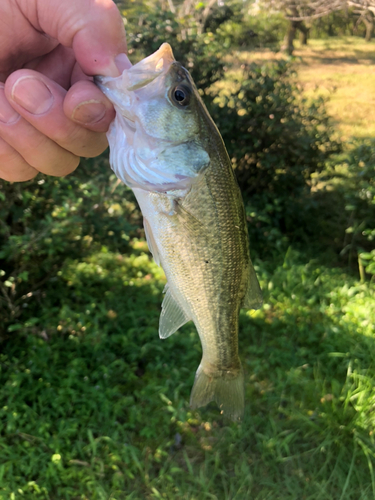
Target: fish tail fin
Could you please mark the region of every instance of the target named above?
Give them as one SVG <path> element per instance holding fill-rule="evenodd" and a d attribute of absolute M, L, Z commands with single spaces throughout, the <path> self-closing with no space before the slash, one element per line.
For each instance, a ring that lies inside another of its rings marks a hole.
<path fill-rule="evenodd" d="M 232 371 L 219 370 L 214 376 L 205 372 L 201 363 L 196 373 L 195 380 L 190 399 L 190 405 L 193 410 L 206 405 L 212 401 L 216 402 L 220 409 L 222 414 L 234 421 L 240 421 L 244 413 L 244 377 L 242 367 Z"/>

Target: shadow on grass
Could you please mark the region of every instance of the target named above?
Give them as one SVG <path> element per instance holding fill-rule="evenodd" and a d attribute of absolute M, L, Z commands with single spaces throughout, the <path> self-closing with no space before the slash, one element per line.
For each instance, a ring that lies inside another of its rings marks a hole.
<path fill-rule="evenodd" d="M 335 66 L 335 65 L 343 67 L 346 64 L 354 65 L 358 65 L 369 64 L 375 60 L 375 49 L 373 52 L 369 51 L 365 51 L 355 50 L 353 57 L 347 56 L 341 56 L 337 54 L 330 56 L 325 53 L 322 53 L 322 51 L 312 49 L 307 57 L 314 57 L 316 63 L 330 65 Z"/>

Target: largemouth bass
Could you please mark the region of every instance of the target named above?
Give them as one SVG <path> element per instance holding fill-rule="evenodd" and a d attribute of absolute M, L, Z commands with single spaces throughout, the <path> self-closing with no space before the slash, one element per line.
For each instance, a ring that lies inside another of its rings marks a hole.
<path fill-rule="evenodd" d="M 244 410 L 244 376 L 238 353 L 238 321 L 240 308 L 258 308 L 262 301 L 258 281 L 250 258 L 246 219 L 241 195 L 221 136 L 203 103 L 188 71 L 175 60 L 170 46 L 164 43 L 158 51 L 126 70 L 119 78 L 96 77 L 96 83 L 113 103 L 116 110 L 116 117 L 107 134 L 110 147 L 110 164 L 117 176 L 133 190 L 144 217 L 144 227 L 149 248 L 156 262 L 163 267 L 167 281 L 160 319 L 159 334 L 162 339 L 169 337 L 188 321 L 193 321 L 199 333 L 203 353 L 192 390 L 190 404 L 193 409 L 215 401 L 223 414 L 236 421 L 242 418 Z"/>

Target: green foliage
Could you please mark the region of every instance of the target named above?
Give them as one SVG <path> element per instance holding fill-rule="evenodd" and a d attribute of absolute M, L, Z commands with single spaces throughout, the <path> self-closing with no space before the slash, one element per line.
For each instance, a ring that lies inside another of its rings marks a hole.
<path fill-rule="evenodd" d="M 155 52 L 165 41 L 172 46 L 175 58 L 189 70 L 198 88 L 204 90 L 222 77 L 224 70 L 224 64 L 221 59 L 223 48 L 210 31 L 199 34 L 200 26 L 197 20 L 189 16 L 180 18 L 168 11 L 162 10 L 158 11 L 154 10 L 145 14 L 142 19 L 142 24 L 131 26 L 129 40 L 130 52 L 137 50 L 143 57 Z"/>
<path fill-rule="evenodd" d="M 345 193 L 346 204 L 345 208 L 348 213 L 348 226 L 346 229 L 346 236 L 343 251 L 344 254 L 348 253 L 350 258 L 359 253 L 359 265 L 364 267 L 367 273 L 375 277 L 375 251 L 373 250 L 375 238 L 375 141 L 370 139 L 368 140 L 355 143 L 350 149 L 346 160 L 349 175 L 348 180 L 349 185 Z"/>
<path fill-rule="evenodd" d="M 354 15 L 351 11 L 344 12 L 334 12 L 313 21 L 312 24 L 310 34 L 312 38 L 325 39 L 334 36 L 351 36 L 355 35 L 364 36 L 364 30 L 362 26 L 357 24 L 358 15 Z"/>
<path fill-rule="evenodd" d="M 235 82 L 236 90 L 228 95 L 224 93 L 216 98 L 217 107 L 212 110 L 213 119 L 219 124 L 243 192 L 250 195 L 269 191 L 276 197 L 286 192 L 293 197 L 300 189 L 305 187 L 312 173 L 322 169 L 327 158 L 334 152 L 338 152 L 338 144 L 330 138 L 331 130 L 327 113 L 324 108 L 324 99 L 320 99 L 309 102 L 300 98 L 300 89 L 291 79 L 294 74 L 290 65 L 282 60 L 274 63 L 262 65 L 251 64 L 245 68 L 240 78 Z"/>
<path fill-rule="evenodd" d="M 256 226 L 251 225 L 251 237 L 263 252 L 268 246 L 282 243 L 284 234 L 299 239 L 308 236 L 309 218 L 309 196 L 311 175 L 322 170 L 328 158 L 340 149 L 340 145 L 332 139 L 332 131 L 329 119 L 324 106 L 325 102 L 323 98 L 308 101 L 300 97 L 300 89 L 293 81 L 294 74 L 291 65 L 283 61 L 261 65 L 252 64 L 244 68 L 242 75 L 233 83 L 234 90 L 229 92 L 225 89 L 215 99 L 210 111 L 222 134 L 237 175 L 240 187 L 247 201 L 248 215 L 257 222 Z M 304 234 L 299 234 L 301 228 L 305 228 Z"/>
<path fill-rule="evenodd" d="M 248 49 L 268 47 L 272 49 L 278 50 L 287 26 L 287 22 L 281 14 L 272 14 L 260 12 L 255 16 L 244 14 L 240 17 L 235 15 L 221 23 L 213 32 L 216 38 L 226 49 L 231 50 L 238 47 L 245 47 Z"/>
<path fill-rule="evenodd" d="M 228 50 L 233 50 L 234 47 L 239 47 L 244 46 L 248 47 L 257 46 L 257 42 L 259 38 L 259 34 L 254 31 L 246 19 L 246 4 L 234 2 L 231 2 L 227 5 L 215 6 L 205 21 L 204 31 L 213 33 L 217 42 Z"/>
<path fill-rule="evenodd" d="M 139 215 L 131 191 L 111 176 L 107 160 L 103 159 L 99 161 L 85 160 L 75 174 L 63 179 L 39 176 L 35 180 L 22 184 L 11 184 L 1 181 L 0 224 L 0 314 L 2 319 L 0 329 L 0 338 L 4 335 L 8 326 L 16 320 L 21 322 L 35 316 L 40 316 L 40 306 L 47 301 L 49 307 L 59 307 L 59 285 L 58 274 L 67 258 L 83 257 L 104 247 L 124 252 L 128 251 L 128 241 L 131 234 L 138 231 Z M 56 293 L 51 297 L 46 297 L 45 285 L 54 287 Z"/>
<path fill-rule="evenodd" d="M 218 3 L 212 6 L 209 14 L 205 20 L 204 25 L 204 31 L 208 31 L 214 33 L 227 22 L 232 22 L 238 25 L 242 25 L 244 17 L 244 2 L 232 1 L 220 4 Z"/>
<path fill-rule="evenodd" d="M 286 33 L 288 22 L 282 13 L 274 13 L 262 10 L 255 15 L 250 15 L 246 17 L 245 25 L 258 35 L 252 40 L 254 41 L 250 44 L 247 38 L 247 45 L 258 47 L 268 47 L 278 49 Z"/>
<path fill-rule="evenodd" d="M 246 29 L 246 26 L 242 23 L 235 22 L 230 20 L 221 25 L 217 30 L 215 34 L 216 35 L 216 39 L 222 43 L 224 47 L 229 48 L 229 47 L 246 45 L 247 46 L 251 45 L 252 41 L 255 36 L 250 30 Z"/>

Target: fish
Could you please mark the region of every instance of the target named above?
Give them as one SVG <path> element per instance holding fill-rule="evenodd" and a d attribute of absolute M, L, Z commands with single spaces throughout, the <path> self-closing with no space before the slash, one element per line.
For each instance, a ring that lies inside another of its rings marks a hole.
<path fill-rule="evenodd" d="M 239 313 L 241 308 L 256 309 L 262 305 L 262 296 L 258 280 L 250 257 L 249 242 L 244 205 L 231 163 L 222 138 L 204 104 L 188 70 L 175 60 L 170 44 L 164 43 L 156 52 L 127 69 L 118 77 L 95 77 L 95 82 L 114 105 L 116 116 L 107 133 L 110 150 L 110 164 L 117 177 L 133 190 L 143 215 L 144 228 L 148 246 L 156 263 L 162 266 L 167 279 L 160 315 L 159 332 L 160 339 L 166 339 L 191 319 L 195 323 L 202 346 L 202 358 L 196 373 L 190 399 L 191 409 L 201 408 L 214 400 L 223 415 L 234 421 L 240 421 L 244 414 L 244 373 L 239 356 L 238 343 Z"/>

